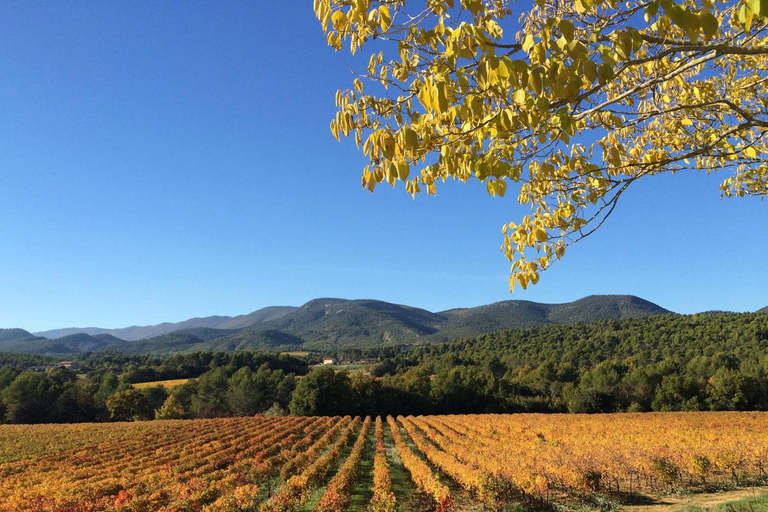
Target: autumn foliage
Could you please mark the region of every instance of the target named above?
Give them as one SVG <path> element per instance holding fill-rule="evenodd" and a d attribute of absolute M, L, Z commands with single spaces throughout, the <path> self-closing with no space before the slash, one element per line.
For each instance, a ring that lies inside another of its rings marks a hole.
<path fill-rule="evenodd" d="M 652 493 L 717 484 L 742 485 L 765 482 L 768 463 L 768 413 L 654 413 L 595 415 L 467 415 L 376 418 L 374 430 L 372 418 L 330 417 L 268 417 L 114 423 L 112 436 L 86 425 L 30 426 L 30 441 L 17 437 L 13 446 L 0 446 L 8 461 L 0 464 L 0 512 L 289 512 L 310 507 L 322 512 L 346 511 L 364 469 L 372 472 L 370 512 L 394 512 L 400 497 L 393 492 L 390 468 L 396 464 L 409 476 L 420 495 L 439 512 L 455 510 L 455 499 L 460 493 L 483 503 L 487 510 L 498 510 L 513 502 L 542 502 L 559 497 L 582 498 L 587 495 L 611 495 L 619 492 Z M 51 445 L 42 451 L 25 443 L 38 443 L 47 436 Z M 74 438 L 93 433 L 92 443 Z"/>
<path fill-rule="evenodd" d="M 314 0 L 314 10 L 331 48 L 359 53 L 351 86 L 336 93 L 337 112 L 329 127 L 336 138 L 352 137 L 365 158 L 361 184 L 372 192 L 378 185 L 402 183 L 407 194 L 436 194 L 443 181 L 482 182 L 491 196 L 513 195 L 527 212 L 502 225 L 502 251 L 511 263 L 510 287 L 536 284 L 540 274 L 563 256 L 568 246 L 598 230 L 633 182 L 664 173 L 722 172 L 722 196 L 765 196 L 768 192 L 768 118 L 765 110 L 768 73 L 768 0 L 738 0 L 715 2 L 707 0 L 540 0 L 523 4 L 505 0 Z"/>

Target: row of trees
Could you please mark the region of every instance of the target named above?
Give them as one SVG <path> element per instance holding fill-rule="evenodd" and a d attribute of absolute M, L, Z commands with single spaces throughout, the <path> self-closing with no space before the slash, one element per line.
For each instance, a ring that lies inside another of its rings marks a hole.
<path fill-rule="evenodd" d="M 298 380 L 294 374 L 272 369 L 266 363 L 254 371 L 246 366 L 231 372 L 220 366 L 169 391 L 160 386 L 138 389 L 124 382 L 111 372 L 84 380 L 63 369 L 53 373 L 25 372 L 17 373 L 6 367 L 0 370 L 0 413 L 6 421 L 15 423 L 67 422 L 246 416 L 271 410 L 274 414 L 292 413 L 298 415 L 473 413 L 496 412 L 590 412 L 692 410 L 768 410 L 768 356 L 741 362 L 724 354 L 697 357 L 687 362 L 669 360 L 653 365 L 639 366 L 630 361 L 605 361 L 588 370 L 581 370 L 568 363 L 552 363 L 508 369 L 497 360 L 482 364 L 441 367 L 446 361 L 414 365 L 402 372 L 377 378 L 365 372 L 339 372 L 327 367 L 315 369 Z"/>
<path fill-rule="evenodd" d="M 207 373 L 200 377 L 173 389 L 170 395 L 164 403 L 156 412 L 156 417 L 160 419 L 199 418 L 207 418 L 225 416 L 247 416 L 271 410 L 273 414 L 286 414 L 291 397 L 296 385 L 296 377 L 293 373 L 286 374 L 281 370 L 271 370 L 266 363 L 255 372 L 246 366 L 229 375 L 225 368 L 218 368 Z"/>
<path fill-rule="evenodd" d="M 453 414 L 478 413 L 551 412 L 589 413 L 634 411 L 713 410 L 768 410 L 768 357 L 735 365 L 731 358 L 719 354 L 712 357 L 703 357 L 687 364 L 671 361 L 645 367 L 636 366 L 630 361 L 606 361 L 582 373 L 569 364 L 546 363 L 536 368 L 527 367 L 504 371 L 499 375 L 500 367 L 469 365 L 438 369 L 429 364 L 414 366 L 402 373 L 376 378 L 363 373 L 345 374 L 317 368 L 299 382 L 290 404 L 290 413 L 297 414 Z"/>
<path fill-rule="evenodd" d="M 195 353 L 167 358 L 101 355 L 84 358 L 80 376 L 66 370 L 45 373 L 24 371 L 12 365 L 0 368 L 0 416 L 7 421 L 23 423 L 207 417 L 250 415 L 267 411 L 303 415 L 359 415 L 508 412 L 596 412 L 694 410 L 768 410 L 768 313 L 740 314 L 666 315 L 648 318 L 512 330 L 449 343 L 410 348 L 387 347 L 354 356 L 378 361 L 365 371 L 339 372 L 325 366 L 310 371 L 307 362 L 284 355 L 243 352 L 232 354 Z M 170 392 L 160 387 L 133 389 L 138 377 L 195 377 Z"/>
<path fill-rule="evenodd" d="M 256 414 L 277 403 L 287 409 L 296 374 L 305 374 L 308 370 L 307 362 L 285 355 L 245 352 L 231 354 L 201 352 L 162 358 L 151 356 L 129 357 L 104 354 L 84 358 L 78 373 L 65 369 L 45 372 L 24 370 L 17 362 L 30 362 L 25 359 L 6 358 L 6 364 L 0 368 L 0 422 L 19 423 L 41 423 L 152 419 L 156 417 L 206 417 Z M 172 393 L 160 386 L 136 389 L 131 384 L 147 380 L 196 377 Z"/>
<path fill-rule="evenodd" d="M 10 423 L 40 423 L 101 421 L 109 419 L 109 412 L 106 406 L 107 399 L 121 386 L 116 374 L 112 372 L 95 374 L 88 379 L 78 379 L 76 373 L 63 369 L 52 372 L 21 371 L 11 366 L 0 367 L 0 419 Z"/>

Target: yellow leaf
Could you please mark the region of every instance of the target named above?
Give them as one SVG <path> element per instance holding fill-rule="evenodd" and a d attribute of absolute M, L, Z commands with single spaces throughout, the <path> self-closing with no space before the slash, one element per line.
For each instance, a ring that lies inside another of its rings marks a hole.
<path fill-rule="evenodd" d="M 534 43 L 534 38 L 533 36 L 529 34 L 524 37 L 522 44 L 522 50 L 525 52 L 529 52 L 529 50 L 533 47 Z"/>
<path fill-rule="evenodd" d="M 381 32 L 385 32 L 390 28 L 391 20 L 389 8 L 385 5 L 381 5 L 379 8 L 380 24 Z"/>
<path fill-rule="evenodd" d="M 413 150 L 418 147 L 418 137 L 415 131 L 409 128 L 405 132 L 405 144 L 408 149 Z"/>
<path fill-rule="evenodd" d="M 332 16 L 332 25 L 335 30 L 340 30 L 346 26 L 347 22 L 347 15 L 343 11 L 339 10 L 334 12 Z"/>
<path fill-rule="evenodd" d="M 397 176 L 399 180 L 404 181 L 408 180 L 409 172 L 409 166 L 408 162 L 402 161 L 397 163 Z"/>

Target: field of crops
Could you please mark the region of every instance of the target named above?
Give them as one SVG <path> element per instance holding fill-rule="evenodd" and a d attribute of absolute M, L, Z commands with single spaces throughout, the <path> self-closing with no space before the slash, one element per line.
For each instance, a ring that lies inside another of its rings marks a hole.
<path fill-rule="evenodd" d="M 207 512 L 259 512 L 369 510 L 376 512 L 403 510 L 499 510 L 514 504 L 576 503 L 593 496 L 616 499 L 629 493 L 650 494 L 683 488 L 699 489 L 712 484 L 745 485 L 764 482 L 768 460 L 768 413 L 650 413 L 606 415 L 477 415 L 382 418 L 266 417 L 89 425 L 0 426 L 0 512 L 94 512 L 98 511 Z"/>
<path fill-rule="evenodd" d="M 189 381 L 189 379 L 174 379 L 170 380 L 136 383 L 132 386 L 137 389 L 141 389 L 153 387 L 157 386 L 161 386 L 168 390 L 172 389 Z"/>

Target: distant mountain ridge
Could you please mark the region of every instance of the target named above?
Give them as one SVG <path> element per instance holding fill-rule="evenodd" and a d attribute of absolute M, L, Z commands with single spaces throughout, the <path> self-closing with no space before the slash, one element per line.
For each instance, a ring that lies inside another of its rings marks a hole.
<path fill-rule="evenodd" d="M 434 343 L 514 328 L 628 318 L 671 313 L 665 309 L 641 298 L 629 295 L 593 295 L 569 303 L 551 304 L 517 300 L 504 301 L 476 307 L 434 312 L 410 306 L 369 299 L 352 300 L 333 298 L 314 299 L 299 307 L 281 306 L 263 308 L 245 315 L 195 318 L 180 322 L 117 329 L 89 328 L 69 328 L 33 333 L 20 329 L 0 329 L 0 351 L 63 355 L 105 350 L 133 354 L 167 354 L 198 350 L 230 351 L 245 350 L 329 350 L 364 348 L 385 345 Z"/>
<path fill-rule="evenodd" d="M 18 328 L 10 328 L 8 329 L 0 329 L 0 342 L 28 339 L 37 337 L 29 332 L 25 330 Z"/>
<path fill-rule="evenodd" d="M 270 306 L 245 315 L 240 315 L 235 317 L 221 316 L 198 317 L 175 323 L 167 322 L 149 326 L 132 326 L 124 328 L 112 329 L 93 327 L 56 329 L 34 333 L 34 335 L 51 339 L 55 339 L 74 334 L 83 333 L 91 335 L 104 334 L 109 334 L 125 341 L 135 341 L 147 339 L 182 330 L 200 328 L 225 329 L 239 329 L 276 318 L 298 308 L 288 306 Z"/>
<path fill-rule="evenodd" d="M 504 301 L 474 308 L 450 310 L 438 313 L 448 319 L 436 337 L 444 341 L 463 337 L 474 336 L 479 333 L 552 324 L 567 324 L 614 319 L 614 320 L 670 313 L 672 312 L 651 302 L 632 295 L 593 295 L 567 303 L 551 304 L 517 300 Z"/>

